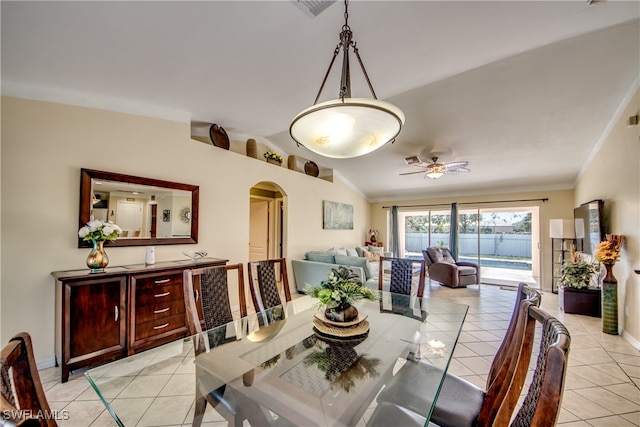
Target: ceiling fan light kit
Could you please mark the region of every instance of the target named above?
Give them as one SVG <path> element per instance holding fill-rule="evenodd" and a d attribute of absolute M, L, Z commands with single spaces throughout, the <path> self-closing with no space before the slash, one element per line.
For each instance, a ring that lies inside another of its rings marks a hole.
<path fill-rule="evenodd" d="M 427 163 L 422 161 L 419 156 L 412 156 L 404 159 L 405 163 L 421 168 L 423 168 L 423 170 L 415 172 L 402 173 L 399 175 L 408 175 L 420 173 L 425 173 L 424 178 L 437 179 L 446 174 L 461 174 L 468 173 L 471 171 L 465 166 L 469 166 L 467 161 L 459 161 L 440 163 L 438 161 L 439 159 L 436 155 L 431 158 L 432 163 Z"/>
<path fill-rule="evenodd" d="M 296 115 L 291 123 L 289 131 L 291 136 L 298 145 L 302 145 L 314 152 L 327 157 L 338 158 L 352 158 L 367 154 L 394 140 L 400 132 L 405 120 L 404 113 L 397 107 L 390 103 L 378 100 L 376 96 L 355 44 L 348 22 L 348 0 L 345 0 L 345 23 L 340 34 L 340 42 L 336 47 L 331 61 L 313 105 Z M 373 98 L 351 98 L 351 90 L 349 60 L 349 48 L 352 48 L 360 65 Z M 343 60 L 339 98 L 320 103 L 318 101 L 336 58 L 341 49 L 343 53 Z"/>

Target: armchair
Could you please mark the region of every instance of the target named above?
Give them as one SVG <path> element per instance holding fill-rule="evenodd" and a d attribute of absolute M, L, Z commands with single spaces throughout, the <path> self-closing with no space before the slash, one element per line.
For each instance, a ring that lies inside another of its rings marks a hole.
<path fill-rule="evenodd" d="M 480 266 L 474 263 L 457 261 L 453 258 L 450 252 L 447 248 L 430 247 L 422 251 L 427 267 L 429 278 L 442 284 L 449 287 L 465 287 L 468 285 L 480 283 Z"/>

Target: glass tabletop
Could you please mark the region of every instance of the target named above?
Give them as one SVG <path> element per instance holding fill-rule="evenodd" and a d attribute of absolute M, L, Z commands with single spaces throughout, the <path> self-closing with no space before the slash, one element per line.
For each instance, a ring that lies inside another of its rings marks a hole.
<path fill-rule="evenodd" d="M 362 301 L 356 304 L 359 311 L 359 323 L 349 328 L 342 328 L 320 321 L 323 317 L 307 297 L 257 313 L 186 339 L 176 341 L 87 371 L 85 375 L 118 425 L 143 425 L 192 423 L 192 409 L 197 390 L 203 396 L 209 396 L 222 420 L 237 417 L 251 425 L 352 426 L 366 424 L 366 411 L 376 405 L 375 397 L 405 363 L 431 364 L 441 368 L 443 378 L 424 385 L 422 392 L 427 400 L 435 401 L 453 353 L 468 307 L 464 305 L 383 292 L 380 301 Z M 143 415 L 134 417 L 127 405 L 134 398 L 143 399 L 148 406 Z M 433 408 L 424 408 L 423 416 L 429 419 Z M 183 407 L 176 409 L 179 401 Z"/>

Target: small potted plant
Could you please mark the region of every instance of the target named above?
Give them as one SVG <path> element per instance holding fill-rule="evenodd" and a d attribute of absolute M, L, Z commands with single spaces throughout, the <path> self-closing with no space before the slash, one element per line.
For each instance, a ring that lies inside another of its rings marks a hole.
<path fill-rule="evenodd" d="M 561 270 L 561 275 L 559 283 L 561 287 L 563 307 L 565 313 L 579 314 L 597 317 L 601 316 L 600 303 L 600 289 L 590 289 L 589 285 L 592 276 L 596 271 L 596 266 L 579 256 L 572 248 L 571 258 L 563 264 Z"/>
<path fill-rule="evenodd" d="M 364 286 L 359 276 L 354 273 L 347 267 L 341 266 L 339 268 L 331 270 L 327 280 L 322 281 L 318 286 L 308 286 L 304 292 L 312 297 L 318 298 L 321 306 L 325 306 L 325 316 L 328 320 L 336 322 L 349 322 L 358 318 L 358 310 L 352 305 L 361 299 L 378 300 L 378 293 Z"/>
<path fill-rule="evenodd" d="M 264 156 L 267 162 L 270 163 L 274 164 L 281 165 L 284 159 L 281 155 L 271 150 L 269 150 L 264 153 Z"/>
<path fill-rule="evenodd" d="M 580 259 L 566 261 L 563 265 L 561 269 L 560 286 L 569 287 L 577 289 L 588 288 L 592 274 L 595 272 L 593 264 L 588 263 Z"/>

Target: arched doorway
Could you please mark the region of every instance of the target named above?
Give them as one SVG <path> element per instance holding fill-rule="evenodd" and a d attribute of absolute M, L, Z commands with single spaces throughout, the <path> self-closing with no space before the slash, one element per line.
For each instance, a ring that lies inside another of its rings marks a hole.
<path fill-rule="evenodd" d="M 249 261 L 282 258 L 286 257 L 285 243 L 286 233 L 286 195 L 280 186 L 271 182 L 258 182 L 250 190 L 249 257 Z"/>

